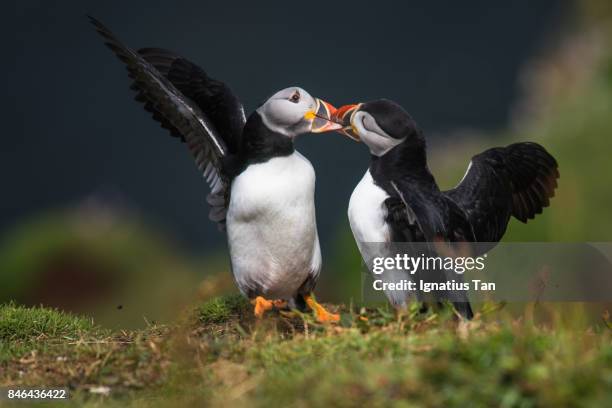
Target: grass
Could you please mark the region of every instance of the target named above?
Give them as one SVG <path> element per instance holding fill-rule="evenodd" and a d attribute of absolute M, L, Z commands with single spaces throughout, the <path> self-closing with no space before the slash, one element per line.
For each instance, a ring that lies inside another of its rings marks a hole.
<path fill-rule="evenodd" d="M 81 333 L 90 332 L 96 329 L 92 321 L 81 317 L 68 315 L 52 309 L 47 309 L 40 307 L 27 309 L 10 303 L 0 308 L 0 339 L 7 342 L 22 341 L 33 338 L 38 338 L 41 336 L 45 336 L 57 338 Z"/>
<path fill-rule="evenodd" d="M 248 301 L 241 295 L 236 294 L 232 295 L 216 297 L 200 306 L 198 310 L 198 318 L 203 323 L 222 323 L 228 321 L 233 317 L 237 317 L 244 313 L 250 306 Z"/>
<path fill-rule="evenodd" d="M 56 310 L 39 307 L 27 309 L 10 303 L 0 308 L 0 361 L 7 361 L 11 356 L 30 352 L 41 345 L 52 341 L 69 340 L 75 340 L 85 335 L 99 332 L 91 320 L 62 313 Z"/>
<path fill-rule="evenodd" d="M 165 329 L 157 327 L 150 327 L 144 330 L 112 332 L 95 326 L 92 320 L 40 307 L 28 308 L 10 304 L 0 305 L 0 386 L 42 387 L 66 387 L 77 393 L 90 388 L 92 384 L 112 387 L 121 393 L 144 387 L 149 387 L 162 379 L 164 360 L 159 345 Z"/>
<path fill-rule="evenodd" d="M 89 406 L 209 405 L 290 406 L 472 406 L 608 406 L 612 399 L 612 332 L 609 321 L 587 329 L 533 323 L 533 319 L 515 319 L 487 304 L 472 322 L 459 321 L 448 311 L 419 315 L 416 308 L 400 317 L 385 308 L 370 310 L 332 307 L 343 313 L 342 324 L 335 326 L 320 325 L 308 314 L 287 318 L 271 312 L 263 321 L 256 321 L 246 303 L 235 295 L 213 299 L 190 310 L 185 318 L 170 326 L 154 326 L 134 332 L 111 332 L 97 328 L 89 320 L 42 308 L 24 308 L 9 304 L 0 307 L 2 344 L 19 344 L 23 347 L 4 347 L 0 367 L 0 386 L 60 386 L 71 388 L 73 404 Z M 101 387 L 109 396 L 91 394 L 92 387 Z"/>

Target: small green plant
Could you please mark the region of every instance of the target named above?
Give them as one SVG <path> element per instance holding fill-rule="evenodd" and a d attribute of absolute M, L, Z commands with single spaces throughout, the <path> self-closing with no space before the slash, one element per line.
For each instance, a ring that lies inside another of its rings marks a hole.
<path fill-rule="evenodd" d="M 199 320 L 203 323 L 223 323 L 228 321 L 233 317 L 237 317 L 242 315 L 247 312 L 250 305 L 246 298 L 238 294 L 229 295 L 216 297 L 208 301 L 198 308 L 198 314 Z"/>

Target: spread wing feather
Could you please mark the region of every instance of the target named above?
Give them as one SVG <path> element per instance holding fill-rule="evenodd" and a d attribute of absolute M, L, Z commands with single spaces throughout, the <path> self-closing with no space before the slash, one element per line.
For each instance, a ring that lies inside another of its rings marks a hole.
<path fill-rule="evenodd" d="M 186 60 L 160 49 L 147 49 L 135 52 L 120 42 L 109 29 L 93 17 L 89 17 L 96 30 L 104 38 L 105 43 L 126 66 L 129 76 L 133 81 L 130 88 L 138 93 L 135 97 L 162 127 L 169 130 L 171 134 L 185 142 L 194 158 L 197 166 L 212 190 L 207 199 L 212 208 L 208 217 L 223 229 L 229 196 L 229 185 L 231 181 L 223 172 L 223 158 L 233 152 L 244 124 L 244 112 L 240 103 L 225 84 L 210 78 L 198 67 Z"/>
<path fill-rule="evenodd" d="M 239 100 L 225 83 L 212 78 L 201 68 L 187 59 L 161 48 L 142 48 L 137 51 L 142 57 L 166 77 L 181 93 L 196 103 L 214 125 L 227 145 L 230 152 L 235 153 L 238 148 L 238 143 L 246 121 L 243 107 Z"/>
<path fill-rule="evenodd" d="M 473 228 L 476 240 L 480 242 L 498 242 L 505 232 L 509 219 L 513 216 L 524 223 L 541 213 L 554 195 L 559 175 L 557 161 L 538 143 L 524 142 L 502 147 L 489 149 L 473 157 L 465 176 L 458 186 L 444 193 L 464 210 Z"/>

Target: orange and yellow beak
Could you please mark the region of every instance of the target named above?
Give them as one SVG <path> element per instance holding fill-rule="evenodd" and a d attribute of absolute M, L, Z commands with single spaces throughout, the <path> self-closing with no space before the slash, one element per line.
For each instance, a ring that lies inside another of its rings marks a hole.
<path fill-rule="evenodd" d="M 315 98 L 316 104 L 315 109 L 306 113 L 305 118 L 312 121 L 311 128 L 311 133 L 320 133 L 342 129 L 342 125 L 333 121 L 332 119 L 336 111 L 335 107 L 329 103 L 318 98 Z"/>
<path fill-rule="evenodd" d="M 339 132 L 351 138 L 356 141 L 360 141 L 360 137 L 358 132 L 352 124 L 352 116 L 359 108 L 361 104 L 348 104 L 350 105 L 345 105 L 336 110 L 331 120 L 341 125 L 342 126 Z"/>

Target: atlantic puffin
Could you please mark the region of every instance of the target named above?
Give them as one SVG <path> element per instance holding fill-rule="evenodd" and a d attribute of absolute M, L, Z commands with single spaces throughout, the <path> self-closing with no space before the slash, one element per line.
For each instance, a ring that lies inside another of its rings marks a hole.
<path fill-rule="evenodd" d="M 371 155 L 369 167 L 349 199 L 348 216 L 354 237 L 363 257 L 367 256 L 367 243 L 411 242 L 415 243 L 464 242 L 480 242 L 479 248 L 490 248 L 502 238 L 511 216 L 525 223 L 549 205 L 549 200 L 553 197 L 559 175 L 557 161 L 541 145 L 531 142 L 515 143 L 507 146 L 488 149 L 472 158 L 464 176 L 455 188 L 442 192 L 428 167 L 424 134 L 410 115 L 397 103 L 384 99 L 341 107 L 335 113 L 333 119 L 344 126 L 340 132 L 367 145 Z M 437 301 L 450 300 L 463 317 L 470 319 L 473 315 L 466 292 L 437 293 Z M 405 307 L 409 297 L 407 292 L 389 291 L 385 293 L 392 304 L 398 308 Z"/>
<path fill-rule="evenodd" d="M 310 307 L 320 322 L 337 322 L 340 316 L 329 312 L 316 301 L 312 293 L 320 273 L 322 261 L 316 224 L 314 199 L 315 173 L 310 162 L 295 149 L 294 140 L 298 135 L 331 131 L 341 126 L 329 120 L 335 109 L 331 104 L 312 96 L 300 87 L 290 87 L 274 93 L 246 119 L 242 105 L 226 84 L 210 77 L 203 69 L 181 56 L 160 48 L 145 48 L 134 51 L 124 45 L 99 21 L 90 16 L 91 22 L 106 44 L 126 66 L 137 98 L 160 124 L 187 145 L 211 190 L 206 199 L 211 207 L 209 218 L 226 231 L 234 280 L 241 293 L 250 299 L 256 317 L 260 318 L 273 307 Z"/>

